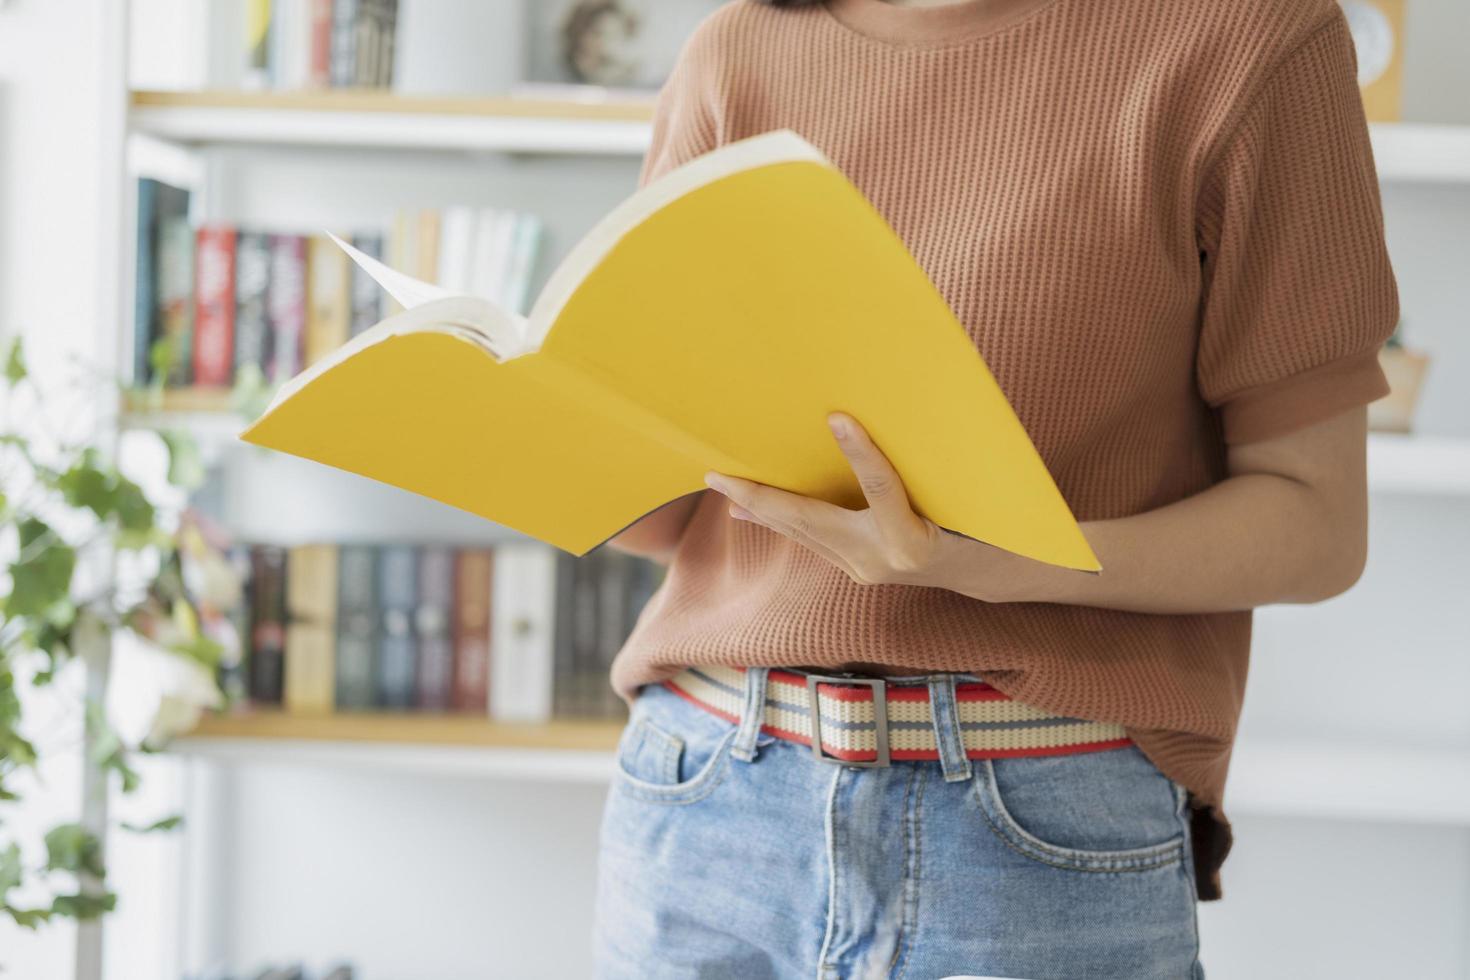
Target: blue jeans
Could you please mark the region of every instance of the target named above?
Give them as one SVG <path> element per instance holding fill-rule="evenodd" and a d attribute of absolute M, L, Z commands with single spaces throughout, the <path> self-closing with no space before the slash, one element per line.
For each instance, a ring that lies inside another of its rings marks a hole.
<path fill-rule="evenodd" d="M 816 759 L 809 748 L 758 732 L 754 708 L 764 697 L 764 670 L 748 669 L 744 714 L 739 726 L 707 712 L 659 684 L 642 687 L 618 746 L 618 767 L 602 818 L 595 937 L 598 978 L 864 979 L 881 977 L 921 980 L 973 975 L 1031 980 L 1200 980 L 1195 894 L 1184 786 L 1166 777 L 1134 746 L 1070 755 L 967 760 L 953 727 L 935 721 L 942 760 L 896 762 L 885 768 L 853 768 Z M 953 717 L 952 688 L 939 684 L 935 718 Z M 917 676 L 889 682 L 925 683 Z"/>

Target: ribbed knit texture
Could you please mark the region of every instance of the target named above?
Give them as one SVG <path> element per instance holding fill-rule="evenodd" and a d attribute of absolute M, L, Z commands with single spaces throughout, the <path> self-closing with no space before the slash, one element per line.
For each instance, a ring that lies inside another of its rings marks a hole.
<path fill-rule="evenodd" d="M 1375 354 L 1397 321 L 1397 293 L 1383 240 L 1378 189 L 1345 18 L 1332 0 L 973 0 L 948 8 L 907 9 L 861 0 L 783 10 L 741 1 L 716 10 L 690 38 L 659 101 L 644 182 L 722 143 L 788 126 L 825 151 L 887 218 L 966 326 L 1080 521 L 1109 519 L 1159 508 L 1223 479 L 1226 445 L 1286 434 L 1387 393 Z M 1231 842 L 1223 791 L 1247 673 L 1250 614 L 1150 615 L 1053 604 L 989 604 L 936 588 L 858 585 L 815 554 L 762 527 L 730 519 L 722 498 L 706 492 L 685 532 L 667 577 L 613 667 L 613 683 L 624 697 L 691 664 L 816 666 L 895 673 L 972 670 L 1018 700 L 1077 717 L 1121 722 L 1157 767 L 1189 788 L 1200 898 L 1220 897 L 1219 869 Z"/>

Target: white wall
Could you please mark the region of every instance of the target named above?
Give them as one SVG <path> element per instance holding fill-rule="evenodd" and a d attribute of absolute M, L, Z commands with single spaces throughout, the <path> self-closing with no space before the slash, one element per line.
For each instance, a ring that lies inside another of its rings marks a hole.
<path fill-rule="evenodd" d="M 33 368 L 50 376 L 63 369 L 65 355 L 86 349 L 97 335 L 99 270 L 95 217 L 99 198 L 97 112 L 99 40 L 93 15 L 104 0 L 17 1 L 0 8 L 0 333 L 7 338 L 24 329 Z M 49 753 L 40 784 L 23 783 L 24 804 L 4 808 L 3 839 L 18 835 L 31 863 L 45 860 L 39 837 L 53 824 L 76 819 L 80 797 L 79 716 L 59 697 L 43 695 L 26 699 L 26 711 L 39 721 L 31 733 Z M 75 930 L 66 923 L 34 933 L 17 930 L 6 917 L 0 917 L 0 963 L 11 977 L 64 977 L 72 962 Z"/>

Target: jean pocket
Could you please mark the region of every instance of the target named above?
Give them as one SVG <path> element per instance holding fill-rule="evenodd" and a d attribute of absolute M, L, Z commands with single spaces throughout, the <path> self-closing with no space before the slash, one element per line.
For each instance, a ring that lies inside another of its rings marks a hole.
<path fill-rule="evenodd" d="M 1183 861 L 1186 841 L 1182 787 L 1159 771 L 1136 746 L 1087 753 L 977 760 L 973 784 L 978 804 L 991 830 L 1015 851 L 1044 864 L 1079 871 L 1145 871 Z"/>
<path fill-rule="evenodd" d="M 616 773 L 620 788 L 632 796 L 650 802 L 673 803 L 691 803 L 703 798 L 719 783 L 737 727 L 706 715 L 689 719 L 690 724 L 680 724 L 676 713 L 681 709 L 698 712 L 698 708 L 666 702 L 662 689 L 656 688 L 640 696 L 617 748 Z"/>

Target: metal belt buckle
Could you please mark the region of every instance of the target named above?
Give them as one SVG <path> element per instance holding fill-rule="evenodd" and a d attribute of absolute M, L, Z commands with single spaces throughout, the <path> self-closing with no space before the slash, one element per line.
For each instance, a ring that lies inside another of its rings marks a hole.
<path fill-rule="evenodd" d="M 806 674 L 806 681 L 811 706 L 812 727 L 811 746 L 816 759 L 856 767 L 886 767 L 891 764 L 886 707 L 886 680 L 880 677 L 868 678 L 853 676 L 841 677 L 830 675 Z M 819 683 L 869 686 L 873 693 L 877 758 L 870 761 L 858 761 L 844 759 L 822 752 L 820 701 L 817 689 Z"/>

